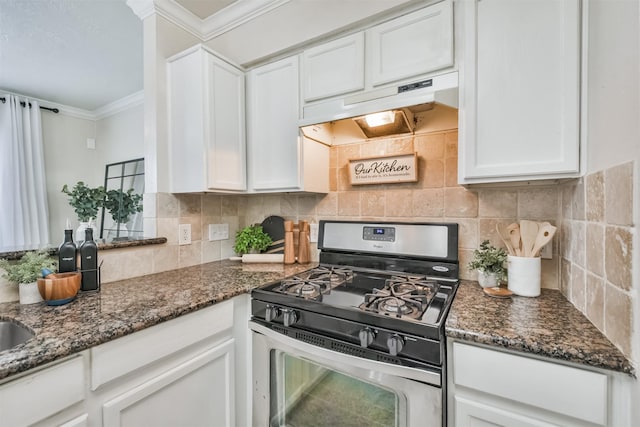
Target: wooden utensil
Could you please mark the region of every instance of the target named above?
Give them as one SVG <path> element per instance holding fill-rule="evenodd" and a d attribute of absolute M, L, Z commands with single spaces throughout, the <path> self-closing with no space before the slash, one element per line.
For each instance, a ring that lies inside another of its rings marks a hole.
<path fill-rule="evenodd" d="M 516 256 L 522 256 L 521 243 L 520 229 L 518 223 L 512 223 L 506 227 L 514 252 Z"/>
<path fill-rule="evenodd" d="M 536 237 L 532 252 L 532 256 L 536 257 L 539 256 L 541 250 L 544 246 L 550 242 L 555 234 L 557 227 L 553 226 L 549 222 L 544 222 L 540 224 L 537 236 Z"/>
<path fill-rule="evenodd" d="M 525 220 L 520 220 L 520 232 L 522 244 L 522 252 L 524 257 L 532 257 L 533 255 L 532 251 L 535 243 L 538 232 L 539 227 L 537 222 Z"/>
<path fill-rule="evenodd" d="M 507 230 L 506 225 L 497 222 L 496 226 L 496 230 L 501 239 L 505 245 L 509 254 L 512 255 L 516 255 L 514 251 L 514 249 L 511 243 L 509 233 Z"/>
<path fill-rule="evenodd" d="M 293 236 L 293 222 L 289 220 L 284 221 L 284 264 L 293 264 L 295 261 L 294 245 Z"/>
<path fill-rule="evenodd" d="M 309 225 L 307 221 L 300 221 L 299 224 L 300 231 L 299 234 L 298 257 L 297 259 L 298 263 L 308 263 L 310 260 L 309 234 Z"/>

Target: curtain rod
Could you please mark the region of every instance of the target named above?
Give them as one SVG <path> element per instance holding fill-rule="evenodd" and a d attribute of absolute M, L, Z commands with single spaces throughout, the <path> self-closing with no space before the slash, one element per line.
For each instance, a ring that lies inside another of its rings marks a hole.
<path fill-rule="evenodd" d="M 41 106 L 40 105 L 40 109 L 42 109 L 50 111 L 57 114 L 58 112 L 59 114 L 59 109 L 57 108 L 52 108 Z M 4 97 L 0 97 L 0 101 L 4 104 L 6 102 L 6 98 Z M 26 107 L 26 105 L 25 101 L 21 101 L 20 104 L 22 107 Z M 29 103 L 28 105 L 30 109 L 32 107 L 31 103 Z"/>

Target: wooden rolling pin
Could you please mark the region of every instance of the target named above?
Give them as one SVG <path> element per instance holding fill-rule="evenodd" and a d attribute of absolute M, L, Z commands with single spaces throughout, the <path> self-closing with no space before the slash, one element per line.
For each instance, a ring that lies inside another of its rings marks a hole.
<path fill-rule="evenodd" d="M 298 256 L 298 263 L 308 263 L 310 260 L 309 234 L 310 228 L 308 222 L 304 221 L 300 221 L 299 226 L 300 231 L 299 233 Z"/>
<path fill-rule="evenodd" d="M 289 220 L 284 220 L 284 231 L 285 229 L 284 238 L 284 264 L 293 264 L 295 261 L 295 256 L 293 234 L 293 222 Z"/>

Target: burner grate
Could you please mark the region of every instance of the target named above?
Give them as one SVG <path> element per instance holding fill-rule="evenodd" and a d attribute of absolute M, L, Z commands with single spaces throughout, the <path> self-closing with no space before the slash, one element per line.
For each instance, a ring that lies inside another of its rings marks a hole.
<path fill-rule="evenodd" d="M 420 319 L 437 288 L 436 283 L 421 276 L 393 276 L 386 280 L 384 289 L 374 289 L 373 293 L 365 294 L 364 301 L 360 306 L 362 310 L 399 318 L 405 318 Z"/>
<path fill-rule="evenodd" d="M 345 283 L 350 283 L 353 279 L 354 274 L 352 270 L 347 268 L 320 266 L 283 280 L 280 285 L 276 290 L 282 293 L 316 301 L 322 301 L 322 296 L 330 293 L 332 289 Z"/>

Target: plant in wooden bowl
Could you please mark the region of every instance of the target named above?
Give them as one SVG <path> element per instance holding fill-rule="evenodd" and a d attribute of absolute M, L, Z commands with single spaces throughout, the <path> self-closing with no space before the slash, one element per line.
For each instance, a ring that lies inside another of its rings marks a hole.
<path fill-rule="evenodd" d="M 504 249 L 495 247 L 490 244 L 489 240 L 484 240 L 481 244 L 479 249 L 474 250 L 474 258 L 468 265 L 469 270 L 478 270 L 478 281 L 482 287 L 494 287 L 499 285 L 500 281 L 504 278 L 506 270 L 505 271 L 504 264 L 507 259 L 507 254 Z"/>
<path fill-rule="evenodd" d="M 240 255 L 251 253 L 259 253 L 265 251 L 272 242 L 271 238 L 263 229 L 261 225 L 255 224 L 245 227 L 236 233 L 235 244 L 233 248 L 236 253 Z"/>
<path fill-rule="evenodd" d="M 30 251 L 25 253 L 20 260 L 13 262 L 5 260 L 0 260 L 0 267 L 6 271 L 6 276 L 10 281 L 18 284 L 19 288 L 19 296 L 21 304 L 29 304 L 42 301 L 37 288 L 37 280 L 43 269 L 54 270 L 57 268 L 57 262 L 45 251 Z"/>

